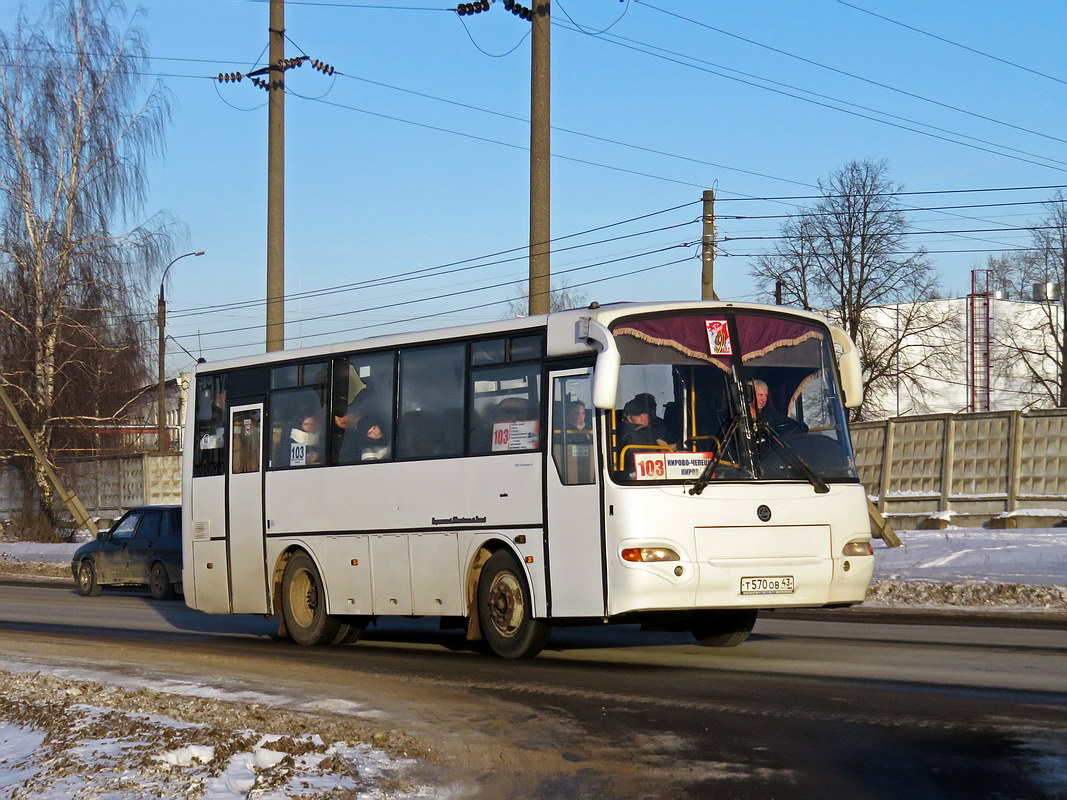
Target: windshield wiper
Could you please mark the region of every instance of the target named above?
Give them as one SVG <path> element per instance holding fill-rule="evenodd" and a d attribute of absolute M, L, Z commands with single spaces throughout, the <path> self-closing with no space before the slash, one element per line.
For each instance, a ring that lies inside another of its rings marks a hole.
<path fill-rule="evenodd" d="M 720 444 L 719 451 L 709 462 L 699 477 L 689 489 L 689 495 L 700 495 L 703 491 L 714 479 L 717 469 L 723 462 L 727 446 L 735 435 L 743 419 L 739 414 L 733 416 L 727 426 Z"/>
<path fill-rule="evenodd" d="M 809 481 L 814 488 L 816 493 L 829 493 L 829 487 L 804 459 L 787 443 L 780 437 L 768 423 L 760 421 L 756 423 L 757 435 L 776 447 L 787 463 Z"/>

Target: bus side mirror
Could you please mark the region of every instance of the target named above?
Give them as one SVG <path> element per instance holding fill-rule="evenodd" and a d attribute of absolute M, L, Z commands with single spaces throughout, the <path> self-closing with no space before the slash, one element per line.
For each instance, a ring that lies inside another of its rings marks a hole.
<path fill-rule="evenodd" d="M 613 335 L 604 325 L 585 316 L 578 321 L 577 339 L 585 341 L 598 350 L 593 380 L 593 406 L 599 409 L 610 410 L 616 407 L 619 371 L 621 360 Z"/>
<path fill-rule="evenodd" d="M 842 351 L 839 360 L 839 367 L 846 408 L 855 408 L 861 405 L 863 397 L 862 368 L 858 351 L 854 343 L 844 330 L 835 326 L 830 326 L 832 340 Z"/>

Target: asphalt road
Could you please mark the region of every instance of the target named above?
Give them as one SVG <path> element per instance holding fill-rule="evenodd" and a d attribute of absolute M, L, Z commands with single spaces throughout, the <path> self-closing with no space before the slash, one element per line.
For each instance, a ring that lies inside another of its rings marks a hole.
<path fill-rule="evenodd" d="M 277 694 L 293 705 L 343 706 L 377 724 L 408 731 L 434 751 L 431 768 L 443 782 L 463 781 L 483 797 L 684 797 L 1067 798 L 1067 629 L 888 622 L 761 618 L 749 643 L 730 650 L 701 648 L 685 634 L 648 633 L 631 626 L 557 630 L 543 655 L 530 662 L 502 662 L 470 646 L 459 631 L 440 631 L 431 620 L 396 620 L 371 629 L 356 646 L 307 649 L 272 640 L 273 624 L 257 617 L 213 617 L 191 611 L 179 602 L 159 603 L 137 592 L 107 591 L 99 598 L 79 598 L 68 586 L 0 585 L 0 640 L 9 658 L 203 682 L 235 690 L 252 688 Z"/>

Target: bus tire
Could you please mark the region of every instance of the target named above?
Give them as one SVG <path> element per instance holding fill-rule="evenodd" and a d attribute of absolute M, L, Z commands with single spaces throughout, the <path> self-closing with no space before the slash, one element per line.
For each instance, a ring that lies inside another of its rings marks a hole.
<path fill-rule="evenodd" d="M 98 582 L 94 565 L 90 559 L 83 559 L 79 565 L 77 577 L 78 593 L 83 596 L 90 597 L 100 596 L 102 589 L 101 584 Z"/>
<path fill-rule="evenodd" d="M 152 565 L 149 576 L 149 586 L 151 594 L 154 599 L 162 601 L 167 600 L 172 600 L 175 596 L 175 588 L 172 582 L 169 578 L 165 565 L 157 561 Z"/>
<path fill-rule="evenodd" d="M 758 611 L 754 609 L 734 609 L 699 612 L 691 625 L 691 632 L 700 644 L 711 647 L 733 647 L 739 645 L 748 639 L 757 618 Z"/>
<path fill-rule="evenodd" d="M 333 640 L 332 644 L 352 644 L 357 642 L 361 637 L 370 621 L 370 616 L 348 615 L 337 617 L 339 621 L 338 632 Z"/>
<path fill-rule="evenodd" d="M 544 621 L 534 618 L 530 592 L 523 571 L 513 556 L 504 549 L 493 554 L 483 567 L 478 586 L 478 611 L 481 630 L 484 641 L 497 656 L 508 659 L 532 658 L 543 649 L 552 628 Z"/>
<path fill-rule="evenodd" d="M 326 613 L 326 599 L 323 583 L 314 562 L 306 553 L 300 552 L 293 555 L 286 565 L 282 582 L 282 614 L 289 637 L 300 645 L 313 646 L 333 643 L 337 638 L 341 622 Z"/>

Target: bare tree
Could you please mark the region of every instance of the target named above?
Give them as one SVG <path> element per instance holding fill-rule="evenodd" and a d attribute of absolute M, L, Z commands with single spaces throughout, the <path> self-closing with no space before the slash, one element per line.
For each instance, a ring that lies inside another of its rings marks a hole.
<path fill-rule="evenodd" d="M 149 157 L 162 151 L 164 127 L 169 118 L 169 96 L 158 84 L 143 92 L 141 84 L 148 56 L 141 30 L 128 26 L 125 8 L 119 0 L 54 0 L 40 22 L 31 22 L 22 11 L 12 33 L 0 33 L 0 331 L 0 373 L 38 444 L 51 459 L 61 449 L 77 448 L 90 426 L 114 418 L 113 408 L 146 377 L 143 301 L 149 275 L 157 268 L 168 245 L 167 225 L 160 219 L 130 225 L 142 210 L 146 192 L 145 166 Z M 6 449 L 21 459 L 44 516 L 52 516 L 52 492 L 40 465 L 33 465 L 5 425 Z"/>
<path fill-rule="evenodd" d="M 891 411 L 887 398 L 903 383 L 911 395 L 921 397 L 930 391 L 920 375 L 936 370 L 948 356 L 942 344 L 958 339 L 951 332 L 954 316 L 949 309 L 927 301 L 937 299 L 938 280 L 923 251 L 907 243 L 908 223 L 895 197 L 902 187 L 888 180 L 886 161 L 851 161 L 819 183 L 821 198 L 809 209 L 789 218 L 782 228 L 782 237 L 772 251 L 759 257 L 751 273 L 768 297 L 780 291 L 783 303 L 818 310 L 843 327 L 858 345 L 863 371 L 865 404 L 856 412 L 856 419 L 883 416 Z"/>
<path fill-rule="evenodd" d="M 1030 405 L 1067 407 L 1067 298 L 1064 291 L 1067 286 L 1067 198 L 1060 192 L 1045 205 L 1045 217 L 1032 227 L 1030 249 L 990 260 L 987 266 L 995 275 L 996 285 L 1008 288 L 1012 296 L 1033 300 L 1027 312 L 1018 314 L 996 332 L 997 362 L 1002 369 L 1010 372 L 1022 391 L 1031 395 Z"/>
<path fill-rule="evenodd" d="M 561 281 L 557 286 L 551 290 L 549 312 L 578 308 L 586 304 L 587 296 L 568 285 L 566 281 Z M 525 282 L 518 287 L 507 305 L 506 318 L 525 317 L 528 313 L 528 293 Z"/>

